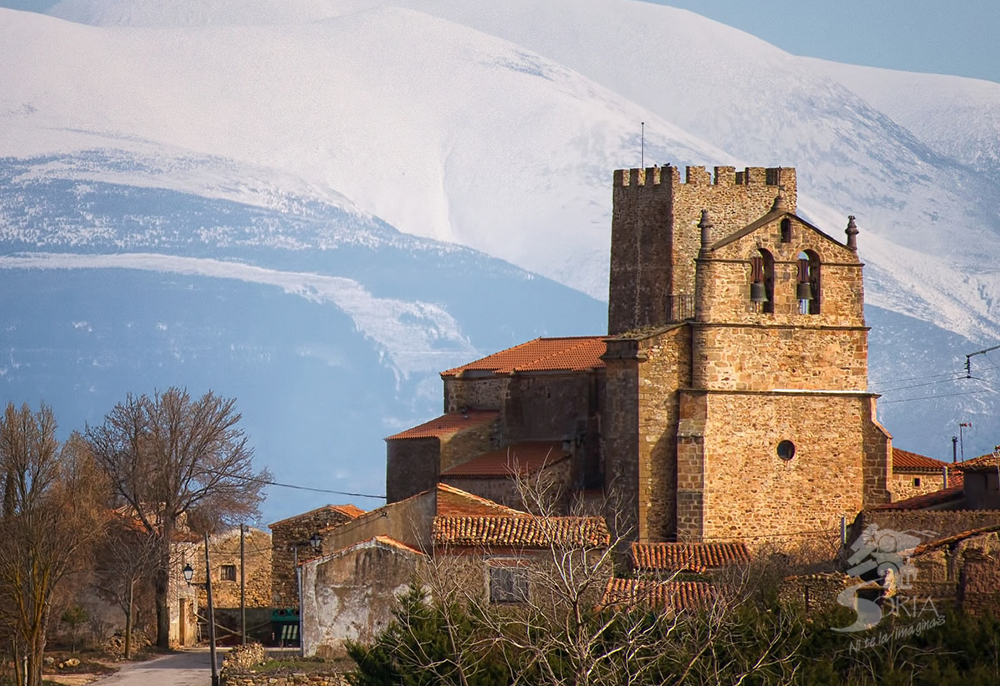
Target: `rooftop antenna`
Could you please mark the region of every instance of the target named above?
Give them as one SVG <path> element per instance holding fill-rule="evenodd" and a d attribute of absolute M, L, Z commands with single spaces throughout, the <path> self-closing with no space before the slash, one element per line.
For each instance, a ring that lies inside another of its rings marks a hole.
<path fill-rule="evenodd" d="M 644 168 L 644 121 L 639 124 L 641 124 L 641 163 L 640 168 Z"/>
<path fill-rule="evenodd" d="M 963 432 L 964 428 L 971 428 L 972 424 L 969 422 L 962 422 L 958 424 L 960 431 L 960 450 L 963 463 L 965 461 L 964 452 L 964 436 Z"/>

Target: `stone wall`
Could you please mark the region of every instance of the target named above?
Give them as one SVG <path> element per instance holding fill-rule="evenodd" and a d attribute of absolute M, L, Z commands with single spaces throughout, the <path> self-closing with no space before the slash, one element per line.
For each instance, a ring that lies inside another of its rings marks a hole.
<path fill-rule="evenodd" d="M 240 607 L 240 531 L 238 527 L 222 534 L 210 536 L 209 547 L 212 569 L 213 601 L 217 609 Z M 272 543 L 270 534 L 254 528 L 247 528 L 245 537 L 246 585 L 246 606 L 252 608 L 271 607 L 272 597 L 271 576 Z M 186 561 L 194 570 L 193 582 L 197 591 L 197 603 L 199 608 L 207 607 L 207 596 L 204 584 L 205 572 L 204 544 L 195 544 L 186 555 Z M 224 567 L 236 578 L 226 578 Z"/>
<path fill-rule="evenodd" d="M 985 527 L 1000 525 L 1000 510 L 964 510 L 960 511 L 940 510 L 889 510 L 867 509 L 858 513 L 848 532 L 848 540 L 855 540 L 869 526 L 875 523 L 879 528 L 908 532 L 921 532 L 924 537 L 941 538 L 952 536 Z"/>
<path fill-rule="evenodd" d="M 697 423 L 704 414 L 702 464 L 697 457 L 678 461 L 678 481 L 682 493 L 689 493 L 694 501 L 700 494 L 703 510 L 701 526 L 697 526 L 697 512 L 678 507 L 678 539 L 693 541 L 745 540 L 749 542 L 792 540 L 804 532 L 836 532 L 841 516 L 851 516 L 863 507 L 865 474 L 864 429 L 861 419 L 868 398 L 833 394 L 806 393 L 769 394 L 709 392 L 703 395 L 691 392 L 690 405 L 703 405 L 689 416 L 682 411 L 682 421 L 692 422 L 686 439 L 697 443 Z M 794 456 L 784 460 L 776 451 L 782 440 L 794 443 Z"/>
<path fill-rule="evenodd" d="M 500 420 L 473 425 L 441 439 L 441 448 L 439 470 L 435 477 L 436 484 L 438 474 L 452 467 L 503 445 L 503 426 Z M 419 492 L 433 486 L 428 486 L 415 492 Z"/>
<path fill-rule="evenodd" d="M 889 489 L 891 493 L 891 499 L 894 502 L 944 489 L 944 479 L 942 473 L 928 472 L 904 472 L 896 471 L 891 476 Z"/>
<path fill-rule="evenodd" d="M 671 329 L 658 335 L 645 338 L 639 347 L 646 359 L 638 366 L 638 464 L 639 539 L 647 541 L 672 541 L 676 532 L 677 447 L 678 421 L 680 417 L 680 397 L 677 389 L 690 385 L 690 328 L 686 326 Z"/>
<path fill-rule="evenodd" d="M 344 639 L 369 641 L 392 620 L 397 596 L 406 592 L 410 584 L 420 573 L 426 556 L 377 539 L 363 543 L 302 565 L 302 629 L 303 651 L 306 656 L 316 655 L 326 658 L 342 654 Z"/>
<path fill-rule="evenodd" d="M 487 499 L 505 506 L 520 510 L 531 509 L 530 504 L 524 503 L 515 479 L 499 477 L 474 478 L 470 477 L 443 477 L 442 482 L 467 492 Z M 533 475 L 528 478 L 532 481 L 537 477 L 540 483 L 553 484 L 554 492 L 569 496 L 572 463 L 571 459 L 566 458 L 546 468 L 541 475 Z M 564 513 L 570 505 L 565 501 L 560 504 L 560 514 Z"/>
<path fill-rule="evenodd" d="M 717 390 L 766 391 L 781 389 L 867 392 L 867 330 L 862 327 L 850 329 L 814 328 L 752 324 L 738 326 L 703 324 L 693 324 L 693 345 L 696 351 L 696 374 L 693 387 Z"/>
<path fill-rule="evenodd" d="M 464 409 L 493 410 L 502 411 L 507 392 L 508 377 L 495 377 L 491 375 L 484 378 L 443 376 L 444 392 L 444 412 L 449 413 L 462 411 Z"/>
<path fill-rule="evenodd" d="M 222 686 L 346 686 L 350 684 L 345 675 L 338 673 L 325 674 L 321 673 L 306 673 L 281 674 L 261 673 L 231 673 L 221 680 Z"/>
<path fill-rule="evenodd" d="M 386 441 L 387 462 L 386 467 L 386 494 L 388 503 L 393 503 L 407 498 L 433 487 L 436 483 L 440 470 L 440 462 L 441 444 L 439 439 L 435 437 L 401 439 Z"/>
<path fill-rule="evenodd" d="M 995 550 L 991 552 L 981 551 L 970 551 L 966 554 L 961 574 L 960 599 L 963 609 L 974 614 L 980 614 L 990 612 L 996 615 L 1000 610 L 1000 557 Z"/>
<path fill-rule="evenodd" d="M 433 490 L 393 503 L 361 515 L 351 522 L 323 532 L 320 554 L 330 554 L 355 544 L 371 539 L 376 536 L 387 536 L 418 550 L 429 550 L 431 545 L 431 529 L 436 506 L 436 494 Z"/>
<path fill-rule="evenodd" d="M 573 374 L 518 374 L 511 378 L 504 407 L 504 431 L 506 444 L 526 440 L 562 440 L 565 435 L 575 435 L 578 428 L 585 428 L 588 415 L 600 412 L 603 403 L 596 373 L 577 373 Z"/>
<path fill-rule="evenodd" d="M 296 548 L 299 563 L 318 556 L 321 552 L 313 551 L 308 542 L 312 535 L 351 521 L 353 517 L 331 506 L 326 506 L 271 524 L 272 536 L 272 575 L 271 586 L 272 606 L 276 608 L 297 608 L 298 604 L 297 582 L 294 563 Z"/>
<path fill-rule="evenodd" d="M 715 167 L 715 183 L 703 167 L 687 167 L 685 182 L 681 182 L 679 169 L 668 166 L 661 168 L 617 170 L 614 175 L 611 263 L 609 297 L 609 333 L 618 334 L 641 328 L 669 323 L 668 300 L 672 295 L 693 294 L 695 290 L 695 259 L 700 247 L 700 233 L 697 228 L 702 208 L 711 208 L 715 225 L 714 241 L 768 213 L 781 184 L 789 209 L 794 212 L 797 192 L 795 169 L 749 168 L 739 173 L 732 167 Z"/>

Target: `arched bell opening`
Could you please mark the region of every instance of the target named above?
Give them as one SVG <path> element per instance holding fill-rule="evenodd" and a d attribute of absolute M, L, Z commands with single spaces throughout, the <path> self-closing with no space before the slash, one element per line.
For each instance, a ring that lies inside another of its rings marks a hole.
<path fill-rule="evenodd" d="M 796 288 L 796 295 L 799 305 L 799 314 L 820 314 L 821 292 L 821 264 L 818 254 L 811 250 L 806 250 L 799 253 L 798 258 L 798 272 Z"/>
<path fill-rule="evenodd" d="M 753 311 L 765 313 L 774 313 L 774 296 L 773 292 L 774 282 L 774 260 L 771 252 L 761 248 L 751 258 L 751 269 L 750 300 Z"/>

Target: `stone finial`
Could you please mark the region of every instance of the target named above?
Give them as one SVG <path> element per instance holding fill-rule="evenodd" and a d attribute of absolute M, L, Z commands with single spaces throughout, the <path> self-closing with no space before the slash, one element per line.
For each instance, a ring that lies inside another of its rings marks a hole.
<path fill-rule="evenodd" d="M 846 229 L 847 239 L 847 247 L 856 252 L 857 250 L 857 235 L 859 232 L 857 228 L 854 215 L 849 215 L 848 225 Z"/>
<path fill-rule="evenodd" d="M 777 194 L 771 208 L 771 212 L 785 212 L 789 210 L 784 196 L 784 185 L 779 185 Z"/>
<path fill-rule="evenodd" d="M 711 231 L 714 227 L 708 209 L 702 209 L 701 219 L 698 226 L 701 230 L 701 251 L 707 251 L 711 243 Z"/>

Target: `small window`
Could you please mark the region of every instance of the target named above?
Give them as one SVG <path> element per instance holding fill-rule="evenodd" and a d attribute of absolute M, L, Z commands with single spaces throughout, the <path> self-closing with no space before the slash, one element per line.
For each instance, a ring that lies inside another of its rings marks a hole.
<path fill-rule="evenodd" d="M 494 566 L 489 568 L 490 594 L 490 603 L 519 603 L 528 601 L 528 577 L 526 568 L 519 566 Z"/>
<path fill-rule="evenodd" d="M 776 452 L 779 457 L 780 458 L 787 461 L 792 459 L 794 457 L 796 450 L 795 446 L 790 440 L 783 440 L 778 444 Z"/>
<path fill-rule="evenodd" d="M 913 477 L 913 486 L 916 487 L 920 487 L 921 485 L 921 480 L 919 477 L 915 477 L 914 479 Z"/>
<path fill-rule="evenodd" d="M 787 243 L 791 242 L 791 223 L 789 218 L 786 217 L 781 220 L 780 226 L 781 236 L 781 243 Z"/>
<path fill-rule="evenodd" d="M 223 581 L 236 581 L 236 565 L 221 565 L 220 579 Z"/>

